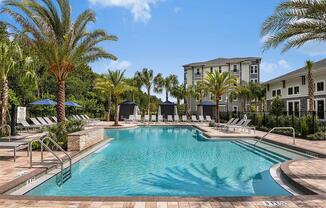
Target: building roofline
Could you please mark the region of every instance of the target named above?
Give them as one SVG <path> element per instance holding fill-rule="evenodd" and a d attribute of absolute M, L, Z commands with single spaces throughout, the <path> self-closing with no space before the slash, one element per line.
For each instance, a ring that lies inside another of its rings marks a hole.
<path fill-rule="evenodd" d="M 234 58 L 218 58 L 202 62 L 196 62 L 188 64 L 183 65 L 184 69 L 186 67 L 206 66 L 223 65 L 231 63 L 237 63 L 241 62 L 250 61 L 259 60 L 259 62 L 261 61 L 261 57 L 236 57 Z"/>

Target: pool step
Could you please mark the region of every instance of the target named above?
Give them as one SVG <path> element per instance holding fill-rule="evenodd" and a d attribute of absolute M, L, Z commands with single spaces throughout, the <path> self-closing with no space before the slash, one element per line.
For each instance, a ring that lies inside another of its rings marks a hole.
<path fill-rule="evenodd" d="M 61 177 L 61 174 L 57 174 L 56 178 L 56 182 L 58 186 L 61 186 L 62 185 L 72 177 L 71 169 L 69 168 L 67 168 L 63 170 L 62 175 Z"/>
<path fill-rule="evenodd" d="M 279 163 L 284 161 L 288 159 L 287 158 L 278 154 L 275 153 L 267 150 L 263 148 L 257 147 L 254 146 L 248 143 L 241 141 L 233 141 L 233 143 L 247 150 L 252 152 L 253 153 L 262 157 L 274 163 Z"/>

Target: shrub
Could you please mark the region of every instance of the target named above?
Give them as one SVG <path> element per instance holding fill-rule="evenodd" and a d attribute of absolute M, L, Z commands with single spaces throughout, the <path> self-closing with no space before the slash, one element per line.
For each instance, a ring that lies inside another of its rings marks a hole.
<path fill-rule="evenodd" d="M 209 127 L 216 127 L 216 123 L 214 122 L 210 122 L 209 125 Z"/>
<path fill-rule="evenodd" d="M 58 124 L 47 128 L 47 130 L 49 133 L 50 137 L 56 141 L 62 148 L 66 150 L 67 148 L 67 140 L 68 134 L 82 130 L 84 127 L 85 123 L 84 121 L 74 120 L 67 120 L 69 121 L 62 122 Z M 55 149 L 53 145 L 52 144 L 48 142 L 49 147 Z"/>
<path fill-rule="evenodd" d="M 316 132 L 318 133 L 308 135 L 307 138 L 307 139 L 312 140 L 326 140 L 326 132 Z"/>
<path fill-rule="evenodd" d="M 301 137 L 306 138 L 307 134 L 308 136 L 309 130 L 307 124 L 307 120 L 306 116 L 303 116 L 302 118 L 301 116 L 300 123 Z"/>
<path fill-rule="evenodd" d="M 285 108 L 285 104 L 283 100 L 279 97 L 277 97 L 273 99 L 271 105 L 270 113 L 273 115 L 281 115 Z"/>

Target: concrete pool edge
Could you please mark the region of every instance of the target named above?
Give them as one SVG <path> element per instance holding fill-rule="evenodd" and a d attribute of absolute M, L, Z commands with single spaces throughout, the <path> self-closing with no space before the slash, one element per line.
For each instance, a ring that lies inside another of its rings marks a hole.
<path fill-rule="evenodd" d="M 50 179 L 60 172 L 60 169 L 55 166 L 57 165 L 51 165 L 52 168 L 41 172 L 36 175 L 32 175 L 28 178 L 21 182 L 21 183 L 14 187 L 12 187 L 5 192 L 4 195 L 11 195 L 20 196 L 27 193 L 36 187 Z M 74 164 L 86 157 L 90 155 L 108 144 L 113 140 L 111 139 L 105 139 L 105 140 L 90 147 L 80 152 L 76 153 L 72 156 L 72 164 Z M 69 162 L 67 160 L 64 165 L 65 169 L 67 167 Z M 29 180 L 33 180 L 32 181 L 28 183 Z M 11 183 L 13 182 L 12 180 Z"/>

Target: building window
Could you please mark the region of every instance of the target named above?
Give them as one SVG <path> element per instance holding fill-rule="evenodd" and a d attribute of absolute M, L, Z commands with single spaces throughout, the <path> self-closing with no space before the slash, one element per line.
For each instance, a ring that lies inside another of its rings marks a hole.
<path fill-rule="evenodd" d="M 219 66 L 219 71 L 221 74 L 222 70 L 222 66 Z"/>
<path fill-rule="evenodd" d="M 300 93 L 299 90 L 299 86 L 295 86 L 297 87 L 294 87 L 294 94 L 296 94 L 296 95 Z"/>
<path fill-rule="evenodd" d="M 319 92 L 323 92 L 324 90 L 324 82 L 323 81 L 321 82 L 317 82 L 316 87 L 316 91 Z"/>
<path fill-rule="evenodd" d="M 277 96 L 281 96 L 281 90 L 279 88 L 277 91 Z"/>
<path fill-rule="evenodd" d="M 251 66 L 250 71 L 251 74 L 257 74 L 258 72 L 258 66 Z"/>
<path fill-rule="evenodd" d="M 288 89 L 288 95 L 293 95 L 293 88 L 291 87 L 289 88 Z"/>
<path fill-rule="evenodd" d="M 258 79 L 250 79 L 250 82 L 253 83 L 258 83 Z"/>
<path fill-rule="evenodd" d="M 233 65 L 233 72 L 237 72 L 237 65 Z"/>
<path fill-rule="evenodd" d="M 294 115 L 299 117 L 300 115 L 300 101 L 288 101 L 287 103 L 287 107 L 288 115 Z"/>
<path fill-rule="evenodd" d="M 233 111 L 236 112 L 238 111 L 238 106 L 233 106 Z"/>
<path fill-rule="evenodd" d="M 212 74 L 213 70 L 213 67 L 210 67 L 210 71 Z"/>
<path fill-rule="evenodd" d="M 276 89 L 278 90 L 273 90 L 272 93 L 272 97 L 281 96 L 281 89 Z"/>
<path fill-rule="evenodd" d="M 282 84 L 283 88 L 286 88 L 286 81 L 284 80 L 282 80 Z"/>
<path fill-rule="evenodd" d="M 276 90 L 272 90 L 272 97 L 276 97 Z"/>
<path fill-rule="evenodd" d="M 196 75 L 200 75 L 200 69 L 197 69 L 196 74 Z"/>
<path fill-rule="evenodd" d="M 306 83 L 306 77 L 304 76 L 300 77 L 302 78 L 302 85 L 305 85 Z"/>

